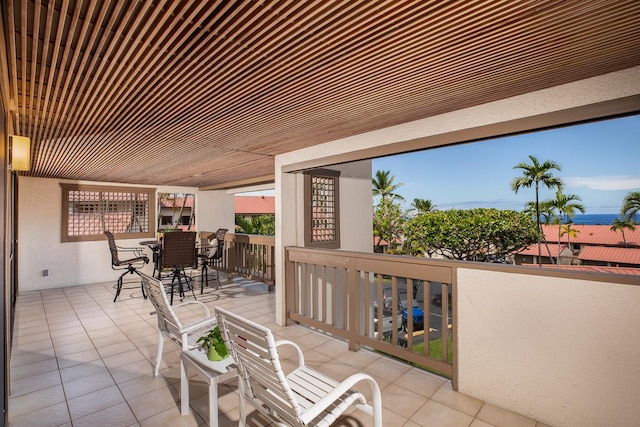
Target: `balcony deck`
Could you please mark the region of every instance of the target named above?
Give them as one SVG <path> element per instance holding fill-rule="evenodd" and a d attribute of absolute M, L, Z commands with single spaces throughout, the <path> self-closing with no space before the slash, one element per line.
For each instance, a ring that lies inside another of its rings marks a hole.
<path fill-rule="evenodd" d="M 112 283 L 22 293 L 17 300 L 10 376 L 9 421 L 12 426 L 199 426 L 208 424 L 207 387 L 197 376 L 191 379 L 191 413 L 181 417 L 177 403 L 179 384 L 179 348 L 172 344 L 166 344 L 160 376 L 153 379 L 152 372 L 157 342 L 156 317 L 150 315 L 151 303 L 141 297 L 140 289 L 124 291 L 116 303 L 112 302 L 113 294 Z M 543 424 L 453 391 L 449 380 L 367 350 L 349 351 L 346 343 L 301 326 L 277 327 L 274 322 L 275 292 L 269 292 L 265 284 L 244 279 L 224 283 L 221 292 L 208 289 L 198 299 L 211 307 L 222 306 L 271 327 L 277 338 L 291 339 L 301 346 L 308 364 L 340 380 L 355 372 L 365 372 L 376 378 L 382 390 L 384 426 L 468 426 L 477 427 L 500 426 L 519 426 L 542 427 Z M 238 399 L 235 381 L 221 386 L 219 393 L 219 426 L 236 426 L 238 418 Z M 371 419 L 357 410 L 339 422 L 338 426 L 367 426 Z M 252 412 L 248 418 L 250 427 L 269 425 Z"/>

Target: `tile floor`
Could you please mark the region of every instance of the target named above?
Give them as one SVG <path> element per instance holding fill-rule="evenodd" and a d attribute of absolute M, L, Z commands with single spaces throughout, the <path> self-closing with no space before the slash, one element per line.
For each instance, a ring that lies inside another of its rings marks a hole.
<path fill-rule="evenodd" d="M 191 413 L 181 417 L 179 410 L 179 348 L 171 343 L 166 343 L 160 377 L 152 377 L 157 341 L 156 317 L 150 315 L 151 303 L 142 298 L 139 289 L 123 291 L 117 302 L 113 302 L 112 283 L 31 292 L 20 294 L 17 301 L 10 375 L 9 425 L 18 427 L 59 426 L 208 426 L 208 388 L 197 376 L 190 379 Z M 448 380 L 366 350 L 351 353 L 345 343 L 300 326 L 279 327 L 274 324 L 275 293 L 268 291 L 266 285 L 242 279 L 223 284 L 223 290 L 205 289 L 205 294 L 197 297 L 211 308 L 219 305 L 269 326 L 277 337 L 293 340 L 302 347 L 308 364 L 339 380 L 360 371 L 373 375 L 382 389 L 384 427 L 452 426 L 477 427 L 504 426 L 515 427 L 522 426 L 539 427 L 543 424 L 453 391 Z M 236 426 L 238 419 L 237 384 L 233 381 L 219 388 L 219 426 Z M 371 425 L 371 418 L 356 409 L 336 425 L 354 427 Z M 247 419 L 250 426 L 269 425 L 253 411 Z M 284 353 L 283 358 L 294 356 Z"/>

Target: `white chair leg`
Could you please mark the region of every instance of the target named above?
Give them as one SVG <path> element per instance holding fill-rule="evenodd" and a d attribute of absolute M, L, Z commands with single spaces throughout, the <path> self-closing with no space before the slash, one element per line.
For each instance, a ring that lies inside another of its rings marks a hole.
<path fill-rule="evenodd" d="M 189 383 L 188 370 L 186 364 L 181 360 L 180 365 L 181 373 L 180 388 L 181 410 L 181 415 L 187 415 L 189 412 Z"/>
<path fill-rule="evenodd" d="M 159 329 L 158 334 L 158 349 L 156 359 L 156 363 L 154 373 L 154 377 L 158 377 L 161 362 L 163 353 L 164 338 L 161 331 Z"/>

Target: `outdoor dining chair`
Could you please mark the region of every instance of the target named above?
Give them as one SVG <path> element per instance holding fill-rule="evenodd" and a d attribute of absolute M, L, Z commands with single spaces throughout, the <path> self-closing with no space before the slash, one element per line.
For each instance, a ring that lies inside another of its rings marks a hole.
<path fill-rule="evenodd" d="M 170 286 L 171 292 L 170 301 L 173 305 L 174 289 L 177 285 L 179 297 L 183 298 L 186 290 L 191 290 L 195 300 L 195 295 L 190 277 L 184 272 L 188 268 L 197 268 L 196 232 L 183 232 L 178 231 L 164 233 L 162 240 L 162 246 L 160 252 L 160 271 L 167 270 L 171 270 L 171 279 Z"/>
<path fill-rule="evenodd" d="M 198 256 L 202 266 L 201 293 L 202 295 L 204 286 L 209 286 L 209 278 L 210 278 L 218 282 L 218 288 L 221 288 L 221 283 L 219 279 L 219 269 L 222 265 L 224 252 L 225 241 L 224 239 L 228 229 L 224 228 L 219 228 L 216 232 L 206 237 L 207 243 L 202 249 Z M 209 274 L 209 268 L 213 269 L 214 275 Z"/>
<path fill-rule="evenodd" d="M 178 345 L 184 351 L 197 346 L 196 340 L 217 325 L 216 317 L 212 316 L 207 306 L 200 301 L 188 301 L 172 307 L 169 302 L 165 288 L 160 279 L 141 273 L 143 285 L 155 310 L 152 314 L 156 314 L 158 322 L 158 346 L 154 374 L 154 378 L 158 375 L 162 359 L 164 342 L 165 337 Z M 200 316 L 193 317 L 193 310 L 184 310 L 184 319 L 187 319 L 187 313 L 191 315 L 188 320 L 183 320 L 176 314 L 176 310 L 185 307 L 198 307 L 202 308 Z"/>
<path fill-rule="evenodd" d="M 107 239 L 111 256 L 111 267 L 115 270 L 125 270 L 118 279 L 116 285 L 116 291 L 114 299 L 115 303 L 123 287 L 123 279 L 126 274 L 142 274 L 137 270 L 149 262 L 149 258 L 144 254 L 141 248 L 129 248 L 117 246 L 115 240 L 114 235 L 109 231 L 105 229 L 104 233 Z M 129 258 L 122 260 L 119 258 L 121 253 L 130 254 Z M 142 283 L 140 284 L 142 291 L 143 297 L 147 298 Z"/>
<path fill-rule="evenodd" d="M 382 427 L 382 406 L 379 386 L 371 376 L 363 373 L 356 373 L 339 382 L 305 365 L 303 353 L 296 344 L 287 340 L 276 341 L 270 329 L 221 308 L 216 308 L 216 314 L 223 337 L 236 363 L 239 377 L 240 411 L 240 427 L 246 426 L 246 403 L 254 406 L 257 410 L 280 426 L 330 426 L 353 405 L 372 416 L 374 427 Z M 292 345 L 296 351 L 298 358 L 298 367 L 286 376 L 279 360 L 278 348 L 282 345 Z M 363 394 L 351 388 L 361 382 L 368 383 L 372 394 L 372 404 L 368 404 Z"/>

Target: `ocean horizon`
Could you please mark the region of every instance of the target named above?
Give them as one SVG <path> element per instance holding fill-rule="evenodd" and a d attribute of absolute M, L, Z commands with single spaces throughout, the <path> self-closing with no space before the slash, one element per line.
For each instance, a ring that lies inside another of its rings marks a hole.
<path fill-rule="evenodd" d="M 615 213 L 616 214 L 577 214 L 572 220 L 573 224 L 588 225 L 612 225 L 615 219 L 622 219 L 619 214 Z"/>

